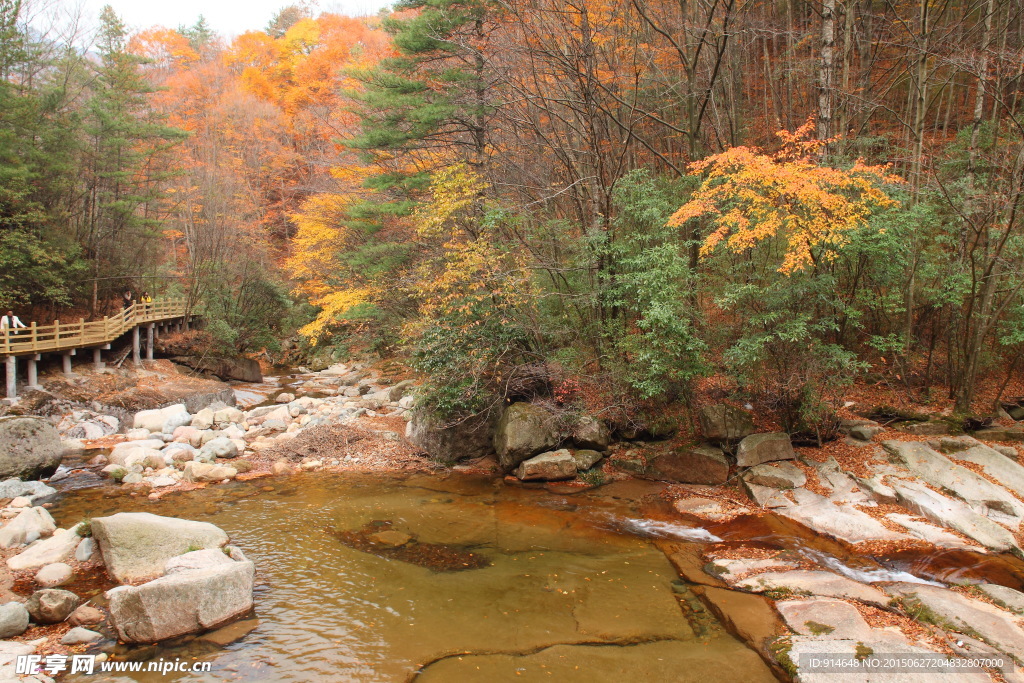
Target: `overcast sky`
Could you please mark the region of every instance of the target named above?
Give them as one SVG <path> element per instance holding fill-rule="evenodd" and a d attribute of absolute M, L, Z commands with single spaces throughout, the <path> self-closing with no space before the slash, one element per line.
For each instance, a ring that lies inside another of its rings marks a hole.
<path fill-rule="evenodd" d="M 104 4 L 110 4 L 131 29 L 142 29 L 157 25 L 173 28 L 194 23 L 200 15 L 204 16 L 211 27 L 225 37 L 238 35 L 246 31 L 264 28 L 278 10 L 292 2 L 287 0 L 85 0 L 84 7 L 91 23 L 95 22 Z M 315 7 L 314 13 L 325 11 L 356 16 L 374 14 L 382 8 L 390 5 L 395 0 L 321 0 Z"/>

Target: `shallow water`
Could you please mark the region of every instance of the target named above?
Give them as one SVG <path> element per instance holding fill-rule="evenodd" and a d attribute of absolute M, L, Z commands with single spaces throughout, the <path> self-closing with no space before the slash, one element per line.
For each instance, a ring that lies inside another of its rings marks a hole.
<path fill-rule="evenodd" d="M 372 476 L 310 474 L 233 484 L 168 496 L 158 501 L 116 495 L 107 487 L 74 491 L 51 510 L 60 525 L 121 511 L 138 510 L 211 522 L 225 529 L 257 565 L 255 620 L 227 628 L 251 632 L 222 649 L 202 637 L 175 649 L 150 650 L 149 655 L 196 658 L 213 663 L 209 674 L 95 676 L 84 680 L 195 681 L 380 681 L 579 680 L 766 681 L 775 680 L 758 655 L 727 634 L 711 617 L 680 597 L 677 575 L 649 535 L 627 532 L 639 514 L 639 497 L 657 488 L 611 486 L 571 497 L 503 486 L 498 482 L 474 477 Z M 399 551 L 365 552 L 352 543 L 386 528 L 413 538 Z M 466 569 L 458 565 L 469 553 L 483 560 Z"/>

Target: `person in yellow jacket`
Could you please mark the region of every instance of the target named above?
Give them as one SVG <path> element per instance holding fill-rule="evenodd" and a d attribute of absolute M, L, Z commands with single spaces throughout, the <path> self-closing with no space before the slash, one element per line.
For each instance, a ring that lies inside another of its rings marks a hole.
<path fill-rule="evenodd" d="M 152 297 L 147 292 L 143 292 L 140 298 L 140 302 L 143 306 L 143 312 L 147 312 L 151 309 L 151 305 L 153 301 Z"/>

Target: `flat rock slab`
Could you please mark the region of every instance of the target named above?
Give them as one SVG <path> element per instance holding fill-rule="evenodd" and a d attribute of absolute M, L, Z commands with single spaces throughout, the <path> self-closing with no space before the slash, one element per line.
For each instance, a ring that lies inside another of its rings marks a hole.
<path fill-rule="evenodd" d="M 1024 630 L 1017 623 L 1016 615 L 985 602 L 945 588 L 920 584 L 894 583 L 884 589 L 891 595 L 906 599 L 915 599 L 957 630 L 962 630 L 969 635 L 975 633 L 990 645 L 1017 659 L 1019 664 L 1024 658 Z"/>
<path fill-rule="evenodd" d="M 834 503 L 857 503 L 870 501 L 871 497 L 863 491 L 855 480 L 842 469 L 833 457 L 823 462 L 810 461 L 806 463 L 814 467 L 818 475 L 819 483 L 832 490 L 828 498 Z"/>
<path fill-rule="evenodd" d="M 692 497 L 677 500 L 673 505 L 677 512 L 696 516 L 713 521 L 719 521 L 727 518 L 731 515 L 722 505 L 719 501 L 701 497 Z"/>
<path fill-rule="evenodd" d="M 967 449 L 953 453 L 949 456 L 954 460 L 965 461 L 981 466 L 985 473 L 997 481 L 1004 487 L 1018 496 L 1024 497 L 1024 467 L 1013 460 L 989 447 L 982 445 L 978 445 Z"/>
<path fill-rule="evenodd" d="M 750 498 L 760 506 L 766 508 L 776 508 L 785 507 L 793 505 L 793 501 L 788 498 L 785 492 L 779 489 L 768 487 L 745 481 L 744 486 Z"/>
<path fill-rule="evenodd" d="M 791 630 L 800 635 L 812 635 L 832 639 L 844 639 L 867 640 L 872 638 L 872 629 L 854 606 L 841 600 L 829 598 L 785 600 L 776 603 L 776 607 Z"/>
<path fill-rule="evenodd" d="M 857 600 L 867 604 L 882 607 L 888 603 L 888 597 L 876 588 L 862 584 L 840 575 L 825 571 L 798 570 L 792 571 L 763 573 L 739 581 L 736 586 L 759 593 L 771 590 L 791 591 L 794 595 L 817 596 Z"/>
<path fill-rule="evenodd" d="M 909 533 L 926 542 L 938 547 L 963 549 L 975 551 L 983 550 L 976 545 L 965 540 L 943 528 L 918 519 L 912 515 L 895 513 L 890 513 L 885 516 L 894 522 L 907 529 Z"/>
<path fill-rule="evenodd" d="M 976 588 L 1011 611 L 1024 616 L 1024 593 L 998 584 L 978 584 Z"/>
<path fill-rule="evenodd" d="M 786 561 L 775 559 L 724 558 L 710 560 L 710 569 L 720 578 L 731 584 L 735 583 L 743 576 L 752 572 L 759 572 L 766 569 L 791 569 L 792 565 Z"/>
<path fill-rule="evenodd" d="M 98 543 L 108 571 L 118 582 L 125 583 L 150 579 L 164 575 L 167 560 L 190 551 L 221 547 L 227 544 L 228 538 L 225 532 L 212 524 L 159 516 L 148 513 L 118 513 L 112 516 L 93 518 L 92 523 L 93 534 Z"/>
<path fill-rule="evenodd" d="M 910 540 L 911 536 L 890 530 L 877 520 L 866 513 L 848 505 L 836 505 L 829 500 L 810 491 L 800 489 L 794 492 L 797 504 L 775 508 L 776 512 L 802 524 L 819 534 L 826 535 L 852 544 L 870 541 L 893 541 Z"/>
<path fill-rule="evenodd" d="M 960 532 L 988 549 L 1000 552 L 1008 551 L 1021 556 L 1022 552 L 1013 536 L 1008 530 L 984 516 L 978 514 L 961 501 L 946 497 L 915 481 L 890 480 L 889 480 L 900 504 L 912 511 L 941 525 Z"/>
<path fill-rule="evenodd" d="M 771 433 L 753 434 L 744 438 L 738 446 L 736 456 L 736 464 L 740 467 L 751 467 L 762 463 L 793 459 L 797 458 L 788 433 Z"/>
<path fill-rule="evenodd" d="M 953 461 L 922 443 L 912 442 L 885 441 L 882 446 L 897 460 L 923 481 L 942 490 L 948 490 L 979 512 L 993 510 L 1016 518 L 1018 525 L 1024 514 L 1024 504 L 1006 489 L 996 485 L 971 470 L 956 464 Z"/>

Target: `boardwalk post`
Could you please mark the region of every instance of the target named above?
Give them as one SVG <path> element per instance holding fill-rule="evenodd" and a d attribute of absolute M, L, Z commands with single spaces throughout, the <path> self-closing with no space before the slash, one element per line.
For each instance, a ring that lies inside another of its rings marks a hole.
<path fill-rule="evenodd" d="M 93 365 L 95 370 L 101 370 L 104 366 L 102 359 L 101 349 L 98 347 L 93 349 Z"/>
<path fill-rule="evenodd" d="M 37 362 L 41 359 L 41 355 L 38 354 L 27 357 L 27 387 L 36 389 L 40 388 L 38 383 Z"/>
<path fill-rule="evenodd" d="M 141 365 L 140 342 L 140 331 L 137 325 L 133 327 L 132 334 L 132 355 L 133 363 L 136 367 Z"/>
<path fill-rule="evenodd" d="M 71 358 L 75 352 L 74 350 L 70 350 L 62 353 L 62 370 L 65 375 L 72 375 L 72 363 Z"/>
<path fill-rule="evenodd" d="M 147 344 L 146 359 L 150 361 L 154 360 L 155 323 L 149 323 L 147 327 Z"/>
<path fill-rule="evenodd" d="M 17 398 L 16 381 L 16 357 L 10 354 L 6 359 L 6 392 L 7 398 L 12 399 Z"/>

